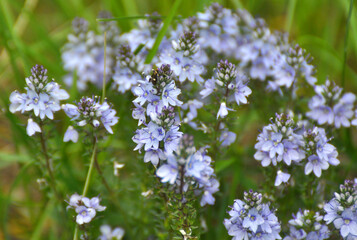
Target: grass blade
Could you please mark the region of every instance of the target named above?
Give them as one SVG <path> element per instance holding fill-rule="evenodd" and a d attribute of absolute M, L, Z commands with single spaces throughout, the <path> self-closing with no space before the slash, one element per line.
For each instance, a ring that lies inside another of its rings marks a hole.
<path fill-rule="evenodd" d="M 159 32 L 157 36 L 154 44 L 152 48 L 149 52 L 145 60 L 145 63 L 149 64 L 152 60 L 156 54 L 161 42 L 163 39 L 177 11 L 182 1 L 183 0 L 176 0 L 173 6 L 170 11 L 169 15 L 167 17 L 164 21 L 163 25 Z"/>

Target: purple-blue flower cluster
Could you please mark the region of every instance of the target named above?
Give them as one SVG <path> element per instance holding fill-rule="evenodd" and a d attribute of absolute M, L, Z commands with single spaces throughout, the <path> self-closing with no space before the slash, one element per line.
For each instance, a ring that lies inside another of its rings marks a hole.
<path fill-rule="evenodd" d="M 139 79 L 141 79 L 141 73 L 149 70 L 147 65 L 144 64 L 144 58 L 139 55 L 135 55 L 135 54 L 129 45 L 119 45 L 119 47 L 116 66 L 114 70 L 113 80 L 116 88 L 119 92 L 123 93 L 127 91 L 132 89 L 133 87 L 137 85 Z"/>
<path fill-rule="evenodd" d="M 99 197 L 94 197 L 90 199 L 91 198 L 84 197 L 75 193 L 70 198 L 68 202 L 66 202 L 70 205 L 66 209 L 70 208 L 74 209 L 77 214 L 76 216 L 76 220 L 77 224 L 81 225 L 86 224 L 92 221 L 92 220 L 96 215 L 97 212 L 105 211 L 106 207 L 105 206 L 101 206 Z"/>
<path fill-rule="evenodd" d="M 318 80 L 314 77 L 315 71 L 314 66 L 310 64 L 311 58 L 298 46 L 294 48 L 290 46 L 287 40 L 287 36 L 277 32 L 271 32 L 265 23 L 263 19 L 254 19 L 247 11 L 239 9 L 235 11 L 224 8 L 215 2 L 203 12 L 197 15 L 198 23 L 195 30 L 199 36 L 198 44 L 204 49 L 233 58 L 240 62 L 240 66 L 251 79 L 256 79 L 267 82 L 267 88 L 276 91 L 280 91 L 282 87 L 289 88 L 300 79 L 312 85 Z"/>
<path fill-rule="evenodd" d="M 181 139 L 180 144 L 176 152 L 167 156 L 167 162 L 163 164 L 157 169 L 156 174 L 160 178 L 163 183 L 167 182 L 179 189 L 186 191 L 189 189 L 189 185 L 193 185 L 197 195 L 201 193 L 202 197 L 200 203 L 201 207 L 207 204 L 212 205 L 216 202 L 213 194 L 219 191 L 219 183 L 215 176 L 214 171 L 211 165 L 212 161 L 211 157 L 206 154 L 206 149 L 202 148 L 197 151 L 193 144 L 193 139 L 187 135 L 184 135 Z"/>
<path fill-rule="evenodd" d="M 293 219 L 289 220 L 290 228 L 289 227 L 290 232 L 288 236 L 284 237 L 284 240 L 306 239 L 307 240 L 320 240 L 329 239 L 330 235 L 330 231 L 327 226 L 323 222 L 323 216 L 318 212 L 314 213 L 313 211 L 305 210 L 299 210 L 296 215 L 293 213 Z"/>
<path fill-rule="evenodd" d="M 26 82 L 27 86 L 25 87 L 26 93 L 20 93 L 17 91 L 12 92 L 10 96 L 10 112 L 14 113 L 19 111 L 23 114 L 26 112 L 30 117 L 28 120 L 27 130 L 27 134 L 30 136 L 34 135 L 37 132 L 41 132 L 41 127 L 32 119 L 35 117 L 41 121 L 47 118 L 53 120 L 54 116 L 53 114 L 61 109 L 60 105 L 60 101 L 64 100 L 69 98 L 69 94 L 65 90 L 61 89 L 59 85 L 52 79 L 47 76 L 47 70 L 43 66 L 35 65 L 31 70 L 31 77 L 26 78 Z"/>
<path fill-rule="evenodd" d="M 160 62 L 166 64 L 170 64 L 174 74 L 177 76 L 179 81 L 182 82 L 188 80 L 191 82 L 195 81 L 199 83 L 204 82 L 201 76 L 205 71 L 203 63 L 207 62 L 207 57 L 202 50 L 201 52 L 197 43 L 197 34 L 193 32 L 184 32 L 178 41 L 172 39 L 172 48 L 165 51 L 160 55 Z"/>
<path fill-rule="evenodd" d="M 354 103 L 356 98 L 355 94 L 351 93 L 346 93 L 342 94 L 343 89 L 338 86 L 333 82 L 327 79 L 324 85 L 316 85 L 315 88 L 316 95 L 311 98 L 308 104 L 310 111 L 306 113 L 306 116 L 316 121 L 318 125 L 328 125 L 336 127 L 334 128 L 346 127 L 350 127 L 351 123 L 351 120 L 354 116 Z"/>
<path fill-rule="evenodd" d="M 87 89 L 89 83 L 90 83 L 101 89 L 103 78 L 103 72 L 106 71 L 106 81 L 108 82 L 112 76 L 116 60 L 115 62 L 116 49 L 119 44 L 119 30 L 115 22 L 100 22 L 99 29 L 100 34 L 97 34 L 93 31 L 88 29 L 88 22 L 80 17 L 73 20 L 73 32 L 68 35 L 68 42 L 63 46 L 62 55 L 63 67 L 68 73 L 64 79 L 65 83 L 70 86 L 74 83 L 74 77 L 77 84 L 78 89 L 83 90 Z M 99 18 L 106 18 L 110 17 L 110 14 L 103 12 L 99 14 Z M 106 32 L 106 50 L 104 47 L 104 32 Z M 106 66 L 104 66 L 104 54 L 106 56 Z"/>
<path fill-rule="evenodd" d="M 257 138 L 257 142 L 255 146 L 257 150 L 254 156 L 256 160 L 261 161 L 262 166 L 266 167 L 272 164 L 273 166 L 278 168 L 277 175 L 275 182 L 275 186 L 288 182 L 291 174 L 283 172 L 283 169 L 287 166 L 305 164 L 305 174 L 307 175 L 313 172 L 317 177 L 321 177 L 321 171 L 327 169 L 331 165 L 339 165 L 339 160 L 337 159 L 338 153 L 335 147 L 329 143 L 330 139 L 328 139 L 324 129 L 315 127 L 306 129 L 307 126 L 303 126 L 303 129 L 299 129 L 298 124 L 296 124 L 291 116 L 284 114 L 276 114 L 276 118 L 271 120 L 271 124 L 265 126 Z"/>
<path fill-rule="evenodd" d="M 68 117 L 70 117 L 73 122 L 75 127 L 83 127 L 88 124 L 95 128 L 98 128 L 102 126 L 110 133 L 113 134 L 112 126 L 113 126 L 117 123 L 119 118 L 116 115 L 116 111 L 112 107 L 106 100 L 102 104 L 99 96 L 94 96 L 92 97 L 82 97 L 79 102 L 76 103 L 76 105 L 70 104 L 66 104 L 62 105 L 63 110 L 64 110 Z M 70 141 L 77 142 L 78 138 L 78 133 L 73 126 L 69 126 L 64 136 L 64 142 Z"/>
<path fill-rule="evenodd" d="M 174 107 L 179 106 L 183 103 L 178 99 L 178 95 L 181 93 L 181 89 L 176 88 L 175 82 L 172 76 L 172 71 L 169 65 L 164 64 L 159 68 L 153 70 L 152 74 L 145 79 L 147 80 L 140 80 L 138 85 L 133 89 L 133 93 L 137 98 L 133 101 L 136 107 L 133 111 L 132 117 L 138 120 L 138 126 L 143 125 L 143 127 L 137 130 L 135 135 L 132 139 L 137 145 L 135 150 L 141 150 L 143 147 L 145 151 L 144 162 L 150 162 L 156 166 L 159 162 L 159 160 L 164 160 L 177 149 L 182 134 L 179 130 L 179 122 L 180 122 L 175 113 Z"/>
<path fill-rule="evenodd" d="M 245 240 L 252 239 L 257 240 L 259 239 L 264 240 L 268 240 L 281 239 L 281 236 L 279 234 L 281 230 L 281 226 L 276 215 L 275 214 L 275 210 L 270 209 L 270 205 L 267 203 L 263 203 L 262 194 L 251 191 L 244 193 L 244 200 L 235 200 L 235 201 L 229 212 L 230 218 L 224 220 L 224 224 L 227 230 L 229 235 L 233 237 L 232 239 L 237 240 Z"/>
<path fill-rule="evenodd" d="M 250 88 L 246 85 L 248 80 L 245 75 L 240 74 L 239 75 L 235 65 L 231 63 L 226 60 L 221 60 L 217 65 L 216 72 L 214 77 L 205 81 L 204 88 L 199 92 L 203 99 L 212 94 L 214 94 L 216 98 L 221 99 L 220 107 L 217 114 L 217 118 L 224 118 L 228 115 L 228 111 L 233 111 L 233 106 L 232 102 L 236 102 L 237 105 L 244 104 L 248 104 L 247 98 L 252 92 Z"/>
<path fill-rule="evenodd" d="M 333 223 L 334 227 L 339 231 L 342 238 L 350 240 L 357 239 L 357 183 L 351 180 L 345 180 L 344 184 L 340 185 L 340 191 L 335 193 L 333 198 L 323 206 L 326 213 L 324 219 L 328 225 L 329 224 Z"/>

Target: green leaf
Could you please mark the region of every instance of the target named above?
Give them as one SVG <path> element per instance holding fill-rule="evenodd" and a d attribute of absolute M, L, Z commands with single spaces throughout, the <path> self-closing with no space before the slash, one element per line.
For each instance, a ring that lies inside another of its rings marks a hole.
<path fill-rule="evenodd" d="M 215 167 L 216 173 L 218 173 L 222 171 L 227 168 L 235 162 L 236 160 L 235 158 L 231 158 L 227 160 L 220 160 L 216 162 L 216 166 Z"/>
<path fill-rule="evenodd" d="M 173 20 L 178 8 L 180 5 L 182 1 L 183 0 L 176 0 L 168 15 L 168 16 L 164 21 L 163 25 L 159 32 L 157 36 L 154 44 L 152 48 L 149 52 L 145 60 L 145 63 L 149 64 L 152 60 L 156 54 L 161 42 L 163 39 L 168 29 L 171 24 L 172 20 Z"/>
<path fill-rule="evenodd" d="M 33 240 L 41 239 L 41 235 L 44 225 L 45 227 L 45 222 L 49 215 L 50 215 L 49 213 L 53 210 L 55 201 L 55 198 L 52 198 L 51 200 L 47 202 L 46 206 L 40 217 L 40 218 L 36 224 L 34 230 L 30 239 Z"/>
<path fill-rule="evenodd" d="M 0 152 L 0 168 L 2 168 L 9 165 L 9 164 L 18 163 L 27 163 L 31 162 L 32 158 L 27 155 L 18 154 L 14 154 L 10 153 Z"/>

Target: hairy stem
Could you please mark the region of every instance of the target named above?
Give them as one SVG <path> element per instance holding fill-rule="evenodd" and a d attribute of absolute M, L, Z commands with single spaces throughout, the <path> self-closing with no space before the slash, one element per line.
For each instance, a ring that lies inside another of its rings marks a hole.
<path fill-rule="evenodd" d="M 110 194 L 111 195 L 115 194 L 114 193 L 110 187 L 104 176 L 97 159 L 97 157 L 95 157 L 94 165 L 101 179 L 102 183 Z"/>
<path fill-rule="evenodd" d="M 85 196 L 88 191 L 89 185 L 90 185 L 90 181 L 93 170 L 93 168 L 96 156 L 97 146 L 97 140 L 95 136 L 94 138 L 93 145 L 93 149 L 91 158 L 90 165 L 88 170 L 86 179 L 82 195 L 84 198 Z M 78 226 L 77 224 L 75 228 L 73 240 L 77 240 L 78 238 Z"/>
<path fill-rule="evenodd" d="M 55 181 L 54 175 L 51 166 L 50 159 L 47 148 L 46 141 L 46 137 L 44 132 L 43 123 L 43 119 L 42 121 L 41 118 L 39 123 L 41 131 L 40 134 L 40 140 L 43 154 L 45 158 L 46 163 L 46 167 L 50 177 L 50 185 L 51 185 L 56 196 L 57 197 L 60 199 L 60 197 L 57 191 Z"/>

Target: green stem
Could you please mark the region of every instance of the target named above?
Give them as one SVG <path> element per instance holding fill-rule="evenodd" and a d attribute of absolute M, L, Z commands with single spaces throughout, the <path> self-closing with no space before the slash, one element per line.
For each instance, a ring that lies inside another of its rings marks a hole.
<path fill-rule="evenodd" d="M 50 185 L 52 186 L 55 196 L 58 197 L 59 200 L 62 200 L 61 199 L 57 191 L 55 181 L 54 175 L 52 170 L 50 162 L 50 158 L 48 154 L 46 143 L 46 139 L 43 126 L 43 122 L 41 119 L 39 123 L 41 131 L 40 134 L 40 140 L 42 149 L 45 159 L 46 163 L 46 167 L 50 177 Z"/>
<path fill-rule="evenodd" d="M 97 141 L 95 137 L 93 148 L 93 150 L 92 154 L 89 168 L 86 179 L 85 184 L 82 195 L 84 198 L 88 190 L 92 173 L 93 168 L 96 156 L 97 145 Z"/>
<path fill-rule="evenodd" d="M 294 16 L 294 15 L 296 4 L 297 1 L 295 0 L 290 0 L 289 3 L 288 7 L 287 20 L 285 25 L 285 29 L 287 33 L 290 33 L 291 28 Z"/>
<path fill-rule="evenodd" d="M 86 179 L 82 195 L 84 198 L 88 190 L 92 173 L 93 171 L 93 167 L 95 162 L 97 146 L 97 141 L 96 137 L 94 137 L 94 141 L 92 154 L 89 168 Z M 78 226 L 77 224 L 75 228 L 73 240 L 77 240 L 78 238 Z"/>
<path fill-rule="evenodd" d="M 352 14 L 353 4 L 354 0 L 350 0 L 350 4 L 348 16 L 346 25 L 346 29 L 344 43 L 344 56 L 342 69 L 342 73 L 341 86 L 344 87 L 345 83 L 345 73 L 347 57 L 347 47 L 349 31 L 350 21 Z"/>
<path fill-rule="evenodd" d="M 102 104 L 105 98 L 106 94 L 105 90 L 106 92 L 106 32 L 104 32 L 104 65 L 103 78 L 102 95 L 102 100 L 101 98 Z"/>

